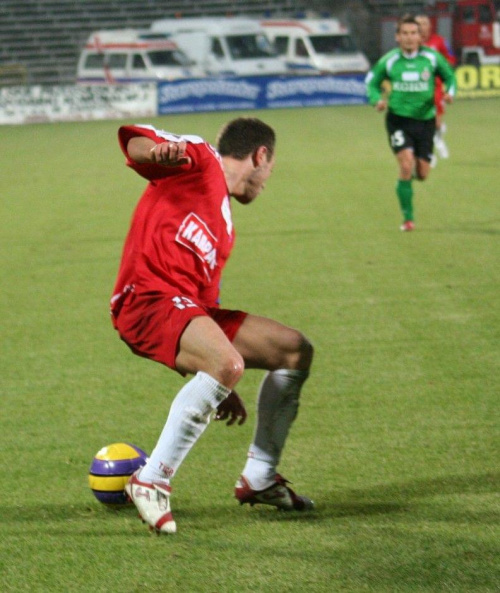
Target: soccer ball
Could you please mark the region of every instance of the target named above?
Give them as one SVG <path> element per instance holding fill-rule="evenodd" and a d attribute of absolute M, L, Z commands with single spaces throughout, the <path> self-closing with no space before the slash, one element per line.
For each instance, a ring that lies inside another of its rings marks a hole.
<path fill-rule="evenodd" d="M 97 500 L 106 505 L 124 505 L 129 502 L 128 497 L 124 489 L 130 475 L 145 464 L 148 457 L 146 453 L 137 446 L 126 443 L 115 443 L 104 447 L 97 452 L 90 467 L 88 479 L 90 487 Z"/>

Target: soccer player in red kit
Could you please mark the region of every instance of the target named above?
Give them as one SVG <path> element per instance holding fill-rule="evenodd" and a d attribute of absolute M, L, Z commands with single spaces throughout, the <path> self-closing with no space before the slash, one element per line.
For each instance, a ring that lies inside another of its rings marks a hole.
<path fill-rule="evenodd" d="M 456 63 L 456 58 L 448 46 L 445 39 L 441 36 L 432 31 L 432 25 L 428 15 L 419 15 L 415 18 L 418 23 L 422 40 L 422 44 L 435 50 L 442 54 L 453 67 Z M 444 120 L 445 107 L 443 85 L 441 79 L 437 78 L 435 86 L 436 126 L 436 132 L 434 138 L 434 145 L 440 157 L 445 159 L 449 157 L 449 151 L 443 137 L 446 131 L 446 127 Z"/>
<path fill-rule="evenodd" d="M 147 463 L 130 478 L 126 489 L 144 521 L 158 532 L 175 533 L 176 527 L 170 505 L 171 482 L 183 460 L 205 430 L 214 412 L 216 419 L 242 423 L 247 419 L 244 405 L 234 389 L 246 367 L 268 370 L 258 392 L 257 424 L 246 462 L 235 487 L 235 496 L 240 503 L 273 505 L 280 509 L 301 511 L 314 507 L 311 499 L 296 494 L 276 470 L 291 425 L 297 413 L 300 390 L 308 376 L 313 354 L 312 346 L 302 333 L 272 320 L 219 306 L 219 289 L 221 273 L 233 247 L 234 237 L 230 197 L 243 204 L 252 203 L 263 189 L 275 163 L 275 131 L 259 119 L 241 117 L 230 122 L 218 133 L 217 150 L 198 136 L 180 136 L 142 125 L 126 126 L 119 129 L 119 141 L 128 166 L 150 181 L 135 210 L 125 243 L 119 272 L 111 302 L 112 321 L 120 336 L 134 353 L 161 363 L 185 376 L 193 375 L 174 398 L 164 428 Z"/>

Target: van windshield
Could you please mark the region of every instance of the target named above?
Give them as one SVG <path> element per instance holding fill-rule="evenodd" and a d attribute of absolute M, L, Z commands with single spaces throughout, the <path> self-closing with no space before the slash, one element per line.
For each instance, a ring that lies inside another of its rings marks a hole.
<path fill-rule="evenodd" d="M 350 54 L 358 51 L 353 39 L 348 35 L 315 35 L 309 37 L 315 51 L 319 54 Z"/>
<path fill-rule="evenodd" d="M 149 51 L 147 54 L 153 66 L 161 67 L 164 66 L 181 66 L 185 67 L 190 66 L 193 64 L 186 54 L 179 50 L 159 50 L 155 51 Z"/>
<path fill-rule="evenodd" d="M 263 34 L 249 34 L 247 35 L 238 35 L 226 36 L 226 40 L 228 45 L 231 56 L 234 60 L 242 59 L 263 58 L 275 57 L 276 53 L 267 37 Z"/>

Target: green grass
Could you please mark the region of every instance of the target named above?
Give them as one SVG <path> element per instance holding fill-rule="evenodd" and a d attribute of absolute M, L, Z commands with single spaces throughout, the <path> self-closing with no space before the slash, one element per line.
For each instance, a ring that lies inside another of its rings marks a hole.
<path fill-rule="evenodd" d="M 249 370 L 238 389 L 249 407 L 249 421 L 244 427 L 211 426 L 176 476 L 173 504 L 179 531 L 174 538 L 151 536 L 131 509 L 108 510 L 94 499 L 86 483 L 92 456 L 105 444 L 126 440 L 150 451 L 162 427 L 171 399 L 185 380 L 158 365 L 131 355 L 112 329 L 107 311 L 128 220 L 145 183 L 125 167 L 115 138 L 119 121 L 2 127 L 0 316 L 2 329 L 0 445 L 4 462 L 0 527 L 0 590 L 7 592 L 140 592 L 148 589 L 183 593 L 284 592 L 498 592 L 499 575 L 498 270 L 500 147 L 497 123 L 500 101 L 457 102 L 447 113 L 451 159 L 439 163 L 426 183 L 416 185 L 417 232 L 400 234 L 395 192 L 396 163 L 387 146 L 382 117 L 366 106 L 259 112 L 279 133 L 277 166 L 264 194 L 250 207 L 233 207 L 238 239 L 223 284 L 223 305 L 270 316 L 302 329 L 316 345 L 316 359 L 280 470 L 315 501 L 318 509 L 308 516 L 293 516 L 265 508 L 239 508 L 231 494 L 253 432 L 255 391 L 263 374 Z M 216 113 L 153 119 L 159 127 L 213 139 L 220 125 L 235 114 Z"/>

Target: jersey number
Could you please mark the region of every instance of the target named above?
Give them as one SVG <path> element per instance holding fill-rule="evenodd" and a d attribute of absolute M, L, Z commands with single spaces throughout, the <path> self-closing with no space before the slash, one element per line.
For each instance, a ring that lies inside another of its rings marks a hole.
<path fill-rule="evenodd" d="M 404 132 L 401 130 L 397 130 L 390 136 L 391 146 L 394 147 L 399 147 L 403 145 L 404 145 L 405 141 Z"/>

